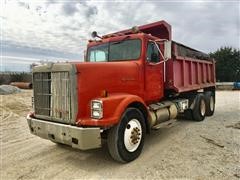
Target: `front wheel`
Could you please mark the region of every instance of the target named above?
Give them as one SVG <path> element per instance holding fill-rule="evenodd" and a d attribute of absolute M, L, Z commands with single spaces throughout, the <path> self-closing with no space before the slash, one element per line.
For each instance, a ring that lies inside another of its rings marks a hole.
<path fill-rule="evenodd" d="M 143 114 L 142 115 L 141 111 L 135 108 L 128 108 L 124 113 L 118 125 L 115 126 L 110 129 L 108 135 L 108 148 L 110 153 L 113 158 L 114 159 L 120 162 L 128 162 L 132 161 L 138 157 L 141 153 L 144 144 L 144 140 L 146 132 L 146 127 Z"/>

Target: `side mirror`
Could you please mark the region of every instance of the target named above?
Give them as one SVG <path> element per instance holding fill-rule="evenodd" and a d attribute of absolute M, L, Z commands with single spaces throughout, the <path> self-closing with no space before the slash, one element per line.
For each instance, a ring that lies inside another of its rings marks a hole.
<path fill-rule="evenodd" d="M 172 52 L 171 47 L 172 42 L 170 41 L 165 41 L 164 44 L 164 58 L 167 59 L 171 59 Z"/>

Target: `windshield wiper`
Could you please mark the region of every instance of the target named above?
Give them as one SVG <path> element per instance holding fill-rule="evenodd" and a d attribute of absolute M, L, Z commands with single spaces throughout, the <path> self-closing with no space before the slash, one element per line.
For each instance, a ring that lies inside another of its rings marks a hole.
<path fill-rule="evenodd" d="M 112 44 L 116 45 L 114 44 L 119 44 L 130 38 L 130 36 L 126 36 L 126 37 L 119 41 L 112 43 Z"/>

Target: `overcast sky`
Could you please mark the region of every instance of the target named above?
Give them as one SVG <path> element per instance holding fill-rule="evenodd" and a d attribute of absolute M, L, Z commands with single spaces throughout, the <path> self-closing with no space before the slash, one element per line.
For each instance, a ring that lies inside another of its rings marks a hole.
<path fill-rule="evenodd" d="M 26 65 L 39 59 L 58 60 L 83 60 L 83 52 L 92 31 L 96 30 L 100 35 L 128 28 L 137 25 L 141 25 L 161 20 L 165 20 L 172 25 L 172 31 L 173 39 L 194 48 L 208 53 L 216 50 L 222 46 L 231 46 L 235 48 L 240 48 L 240 0 L 232 1 L 179 1 L 147 1 L 143 2 L 137 1 L 61 1 L 50 0 L 48 1 L 40 0 L 31 0 L 27 1 L 15 0 L 1 0 L 1 7 L 0 15 L 1 25 L 1 46 L 2 52 L 1 71 L 13 69 L 19 69 L 21 63 L 21 70 L 26 70 Z"/>

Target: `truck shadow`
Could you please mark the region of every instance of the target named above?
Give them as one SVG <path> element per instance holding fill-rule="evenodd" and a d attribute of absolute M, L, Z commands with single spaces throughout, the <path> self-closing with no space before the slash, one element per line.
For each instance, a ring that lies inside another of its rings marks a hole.
<path fill-rule="evenodd" d="M 104 140 L 101 148 L 83 151 L 82 150 L 74 149 L 72 147 L 65 145 L 57 145 L 57 146 L 68 153 L 67 158 L 64 160 L 69 161 L 70 166 L 78 167 L 80 169 L 88 171 L 96 171 L 107 168 L 111 167 L 112 168 L 117 167 L 122 164 L 121 163 L 115 162 L 111 157 L 108 151 L 107 143 Z M 103 165 L 104 163 L 104 167 Z"/>
<path fill-rule="evenodd" d="M 106 169 L 110 169 L 113 170 L 123 166 L 126 166 L 139 163 L 139 161 L 143 161 L 144 158 L 148 158 L 145 156 L 145 152 L 150 152 L 154 145 L 155 146 L 161 146 L 161 141 L 162 141 L 167 138 L 173 134 L 173 130 L 175 132 L 181 129 L 184 129 L 184 126 L 186 126 L 191 122 L 184 120 L 180 120 L 182 121 L 177 121 L 177 123 L 173 124 L 169 127 L 163 128 L 159 130 L 155 130 L 151 132 L 151 134 L 146 135 L 144 148 L 142 153 L 139 158 L 134 161 L 130 163 L 125 164 L 114 161 L 109 154 L 106 141 L 103 141 L 103 145 L 102 148 L 84 151 L 78 150 L 79 149 L 74 149 L 66 145 L 57 145 L 57 148 L 59 148 L 62 150 L 66 151 L 67 155 L 64 161 L 68 161 L 67 163 L 71 166 L 76 167 L 80 169 L 88 171 L 92 171 L 92 172 Z"/>
<path fill-rule="evenodd" d="M 173 135 L 173 133 L 177 133 L 179 131 L 184 131 L 184 127 L 185 128 L 193 123 L 195 123 L 191 121 L 186 119 L 179 119 L 175 122 L 170 124 L 171 125 L 165 126 L 157 130 L 152 130 L 151 133 L 146 135 L 145 144 L 144 152 L 145 151 L 150 151 L 153 146 L 158 145 L 156 146 L 161 146 L 161 141 L 165 141 L 165 140 Z"/>

